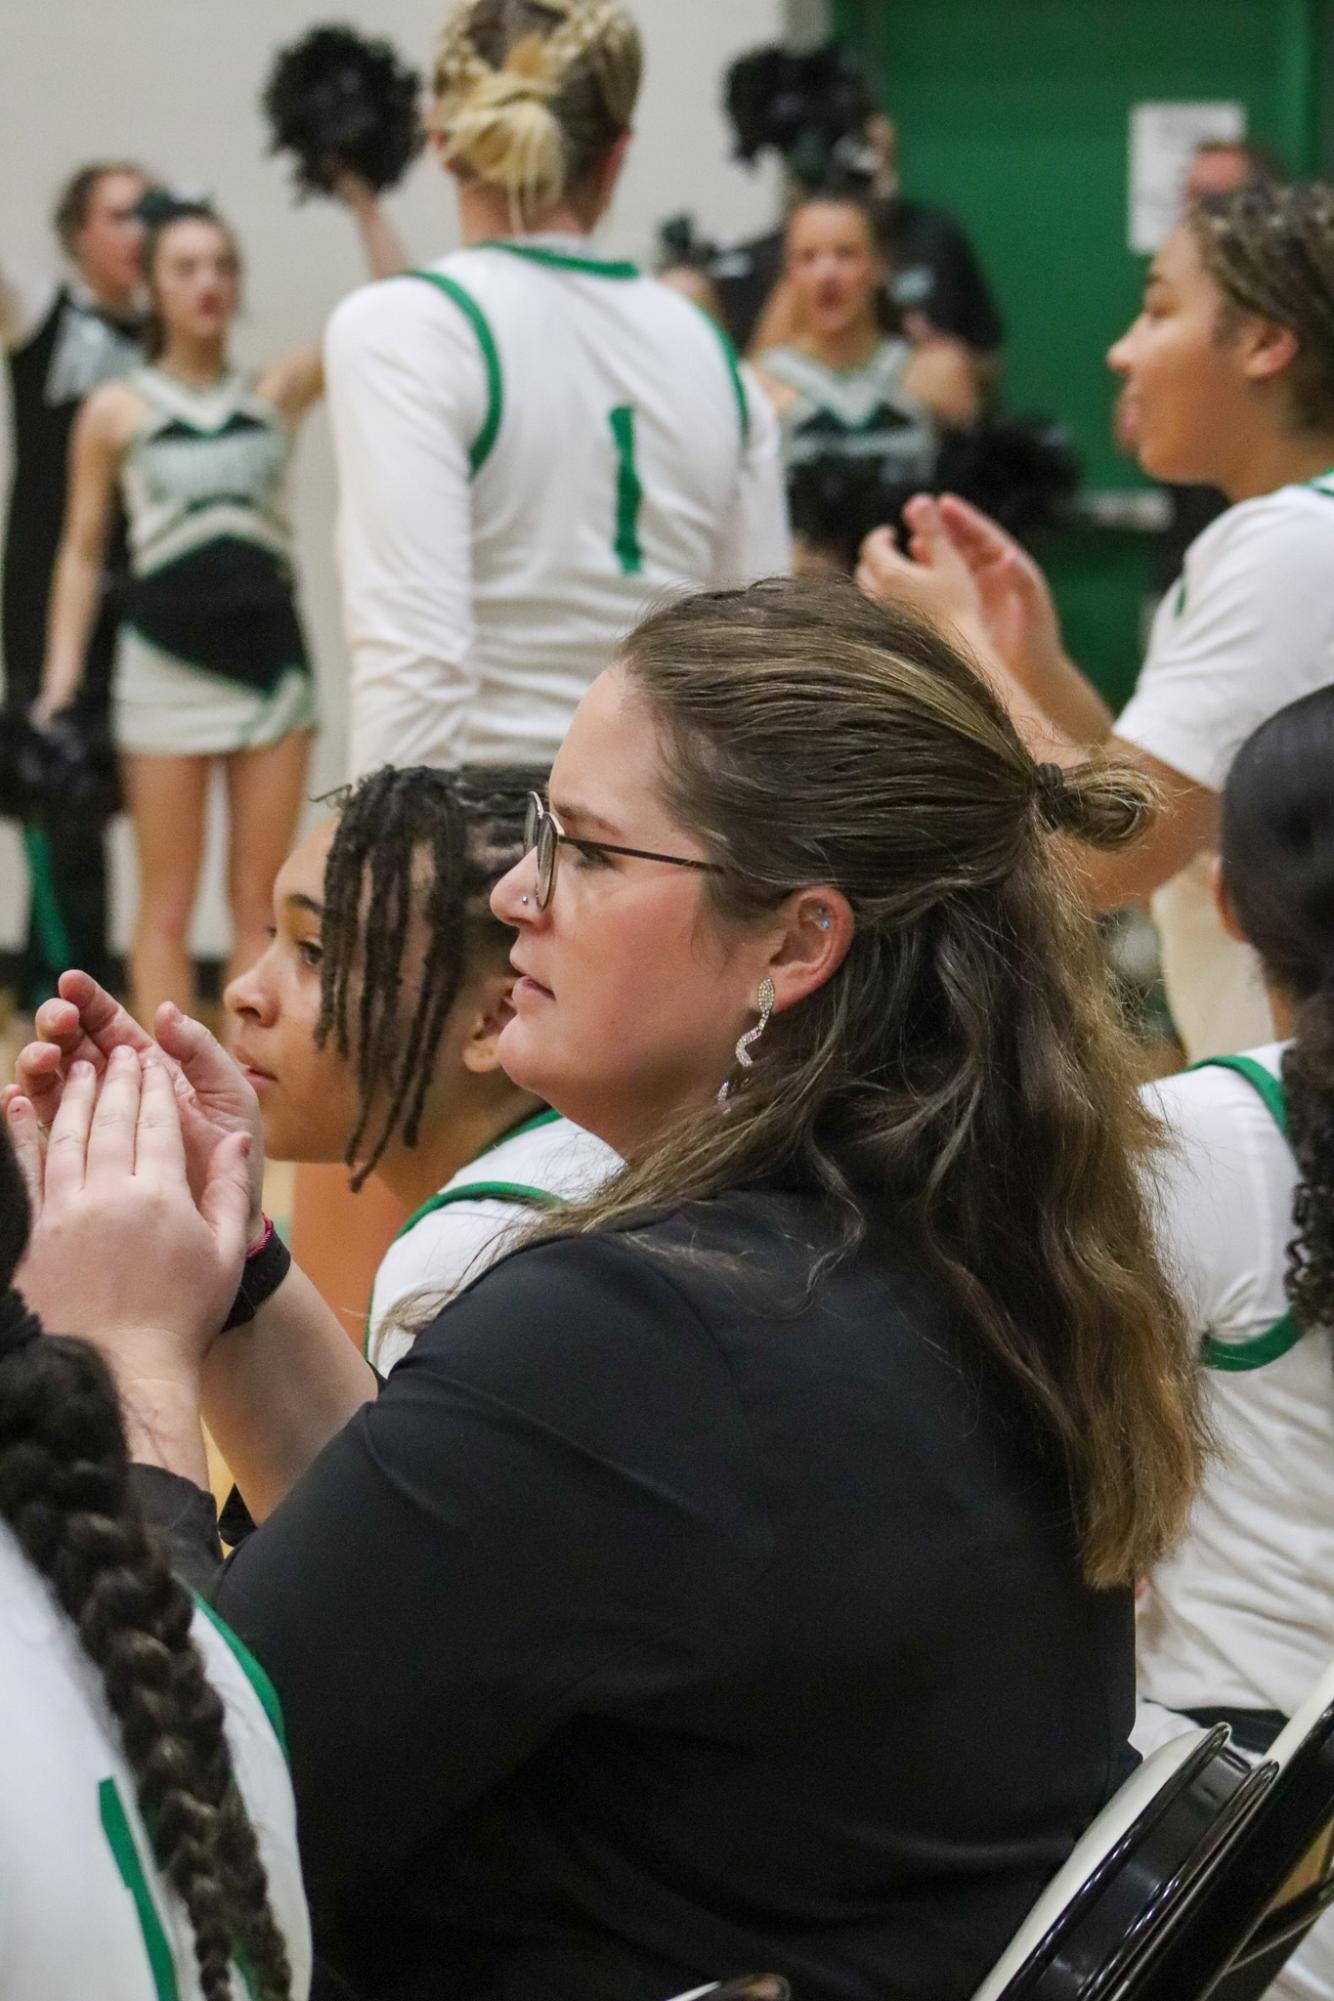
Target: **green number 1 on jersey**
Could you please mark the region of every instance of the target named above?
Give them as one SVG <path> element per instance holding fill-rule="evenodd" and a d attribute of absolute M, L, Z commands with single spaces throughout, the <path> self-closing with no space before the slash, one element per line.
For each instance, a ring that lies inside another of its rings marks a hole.
<path fill-rule="evenodd" d="M 643 495 L 635 459 L 635 411 L 631 405 L 613 407 L 609 420 L 618 459 L 617 497 L 614 549 L 623 574 L 639 574 L 643 568 L 643 556 L 638 537 L 638 521 Z"/>

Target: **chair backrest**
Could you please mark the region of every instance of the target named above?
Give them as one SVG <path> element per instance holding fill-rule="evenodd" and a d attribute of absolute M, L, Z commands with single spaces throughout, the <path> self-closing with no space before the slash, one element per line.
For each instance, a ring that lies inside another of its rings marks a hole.
<path fill-rule="evenodd" d="M 974 1998 L 978 2001 L 1133 2001 L 1157 1959 L 1203 1889 L 1212 1870 L 1247 1823 L 1275 1776 L 1273 1765 L 1254 1767 L 1229 1747 L 1227 1725 L 1195 1731 L 1167 1743 L 1139 1766 L 1080 1840 Z M 1174 2001 L 1190 2001 L 1183 1991 Z"/>
<path fill-rule="evenodd" d="M 1268 1752 L 1277 1774 L 1254 1816 L 1220 1864 L 1187 1927 L 1169 1949 L 1164 1972 L 1177 1978 L 1180 1992 L 1214 1995 L 1218 2001 L 1257 2001 L 1334 1894 L 1334 1670 L 1332 1663 Z"/>

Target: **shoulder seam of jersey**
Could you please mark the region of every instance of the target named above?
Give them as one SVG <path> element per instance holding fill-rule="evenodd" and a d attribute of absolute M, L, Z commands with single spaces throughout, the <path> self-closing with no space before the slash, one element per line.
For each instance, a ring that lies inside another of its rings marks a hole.
<path fill-rule="evenodd" d="M 444 273 L 423 269 L 413 269 L 402 274 L 432 284 L 455 304 L 471 324 L 480 348 L 487 378 L 488 406 L 485 419 L 469 450 L 470 473 L 474 476 L 481 470 L 495 443 L 503 415 L 503 377 L 498 346 L 489 322 L 480 304 L 460 282 Z"/>

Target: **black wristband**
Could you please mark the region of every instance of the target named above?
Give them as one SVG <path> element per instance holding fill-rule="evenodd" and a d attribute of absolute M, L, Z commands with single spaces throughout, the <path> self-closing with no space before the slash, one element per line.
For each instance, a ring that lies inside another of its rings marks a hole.
<path fill-rule="evenodd" d="M 222 1328 L 225 1332 L 252 1321 L 260 1308 L 276 1291 L 286 1277 L 292 1263 L 290 1251 L 268 1219 L 266 1234 L 258 1247 L 248 1255 L 234 1301 Z"/>

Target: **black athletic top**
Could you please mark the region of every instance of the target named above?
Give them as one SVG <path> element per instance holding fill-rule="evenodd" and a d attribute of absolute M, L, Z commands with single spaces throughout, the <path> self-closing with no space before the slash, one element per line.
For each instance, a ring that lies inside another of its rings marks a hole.
<path fill-rule="evenodd" d="M 841 1264 L 805 1304 L 812 1253 L 830 1239 L 813 1197 L 755 1190 L 692 1207 L 639 1232 L 538 1244 L 499 1263 L 447 1310 L 228 1567 L 214 1593 L 220 1610 L 274 1676 L 285 1710 L 325 1997 L 348 1992 L 380 2001 L 648 2001 L 755 1967 L 785 1973 L 802 2001 L 965 2001 L 1072 1843 L 1132 1767 L 1133 1642 L 1130 1594 L 1091 1592 L 1080 1580 L 1063 1477 L 900 1229 Z M 198 1490 L 158 1477 L 158 1518 Z"/>
<path fill-rule="evenodd" d="M 142 360 L 138 322 L 121 322 L 81 302 L 62 284 L 48 313 L 24 343 L 8 352 L 12 411 L 13 467 L 4 549 L 3 646 L 9 700 L 26 707 L 38 690 L 45 649 L 48 600 L 65 516 L 71 434 L 80 404 L 100 382 L 124 376 Z M 115 627 L 104 617 L 90 643 L 86 674 L 93 681 L 109 669 Z M 117 523 L 108 559 L 109 573 L 115 574 L 124 563 L 123 524 Z"/>

